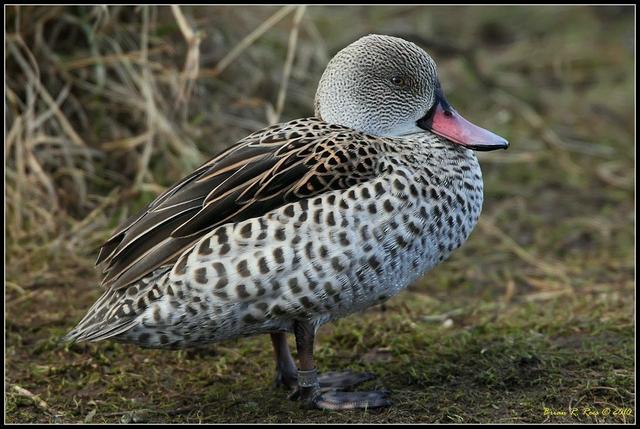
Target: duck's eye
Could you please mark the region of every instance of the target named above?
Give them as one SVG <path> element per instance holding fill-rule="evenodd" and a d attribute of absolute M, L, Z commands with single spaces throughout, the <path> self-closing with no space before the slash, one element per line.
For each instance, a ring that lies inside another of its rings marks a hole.
<path fill-rule="evenodd" d="M 394 85 L 403 87 L 404 85 L 405 87 L 406 83 L 405 79 L 399 76 L 393 76 L 391 79 L 391 81 Z"/>

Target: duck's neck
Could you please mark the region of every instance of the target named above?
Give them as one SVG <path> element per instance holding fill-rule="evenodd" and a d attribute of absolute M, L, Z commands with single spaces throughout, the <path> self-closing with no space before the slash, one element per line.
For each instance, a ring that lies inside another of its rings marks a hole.
<path fill-rule="evenodd" d="M 462 182 L 467 181 L 477 186 L 482 186 L 482 177 L 480 168 L 475 152 L 431 133 L 425 132 L 401 138 L 381 139 L 382 151 L 386 156 L 385 162 L 400 167 L 405 167 L 413 171 L 417 181 L 424 180 L 429 183 L 445 182 L 465 186 Z"/>

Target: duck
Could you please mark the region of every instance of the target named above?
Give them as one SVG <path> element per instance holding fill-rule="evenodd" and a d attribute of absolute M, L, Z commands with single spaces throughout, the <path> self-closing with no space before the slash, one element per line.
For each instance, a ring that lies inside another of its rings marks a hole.
<path fill-rule="evenodd" d="M 388 391 L 352 391 L 353 387 L 372 378 L 373 374 L 348 371 L 319 374 L 312 357 L 316 333 L 322 325 L 387 301 L 448 257 L 467 240 L 479 218 L 483 202 L 482 173 L 475 152 L 508 148 L 509 141 L 464 119 L 446 100 L 433 58 L 415 43 L 396 37 L 371 33 L 342 48 L 328 63 L 315 91 L 314 116 L 273 125 L 252 133 L 207 162 L 162 193 L 144 209 L 124 222 L 101 247 L 96 263 L 103 266 L 103 294 L 64 339 L 71 342 L 113 340 L 147 347 L 171 349 L 197 347 L 229 339 L 269 333 L 276 362 L 276 384 L 292 390 L 290 397 L 311 408 L 335 410 L 391 406 Z M 286 339 L 294 334 L 298 361 L 294 361 Z"/>

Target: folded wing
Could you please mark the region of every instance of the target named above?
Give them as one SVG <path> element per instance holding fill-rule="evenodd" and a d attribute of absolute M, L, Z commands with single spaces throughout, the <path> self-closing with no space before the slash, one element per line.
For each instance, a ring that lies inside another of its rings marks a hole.
<path fill-rule="evenodd" d="M 97 263 L 105 263 L 103 285 L 112 288 L 122 288 L 138 280 L 159 267 L 172 263 L 188 248 L 207 232 L 220 225 L 260 216 L 280 206 L 332 190 L 343 189 L 375 177 L 378 151 L 374 140 L 347 128 L 328 124 L 316 118 L 308 118 L 277 125 L 254 133 L 206 163 L 159 196 L 139 214 L 128 219 L 101 248 Z"/>

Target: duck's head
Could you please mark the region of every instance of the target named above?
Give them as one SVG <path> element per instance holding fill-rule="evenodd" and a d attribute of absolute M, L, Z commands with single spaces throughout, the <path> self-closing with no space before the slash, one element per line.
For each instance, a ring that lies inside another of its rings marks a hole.
<path fill-rule="evenodd" d="M 432 132 L 453 142 L 475 150 L 490 150 L 509 147 L 505 139 L 466 120 L 455 111 L 446 100 L 439 82 L 435 62 L 425 51 L 413 43 L 396 37 L 380 35 L 368 35 L 345 47 L 332 58 L 320 80 L 315 99 L 315 115 L 328 122 L 346 126 L 371 135 L 394 137 L 421 132 Z"/>

